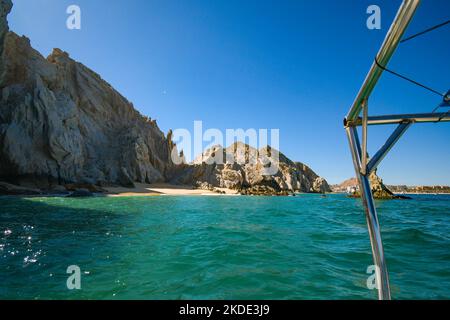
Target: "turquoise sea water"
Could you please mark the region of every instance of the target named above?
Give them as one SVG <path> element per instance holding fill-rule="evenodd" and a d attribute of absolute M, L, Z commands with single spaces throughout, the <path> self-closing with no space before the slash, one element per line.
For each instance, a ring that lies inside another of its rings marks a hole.
<path fill-rule="evenodd" d="M 349 199 L 342 195 L 330 195 L 326 198 L 309 194 L 295 197 L 164 196 L 144 197 L 71 199 L 67 198 L 26 198 L 0 197 L 0 299 L 262 299 L 376 299 L 376 292 L 367 288 L 367 267 L 373 263 L 365 220 L 359 200 Z M 414 200 L 377 201 L 391 282 L 393 297 L 399 299 L 450 299 L 450 196 L 413 196 Z M 69 265 L 78 265 L 81 269 L 81 290 L 68 290 L 66 286 L 67 275 L 66 270 Z"/>

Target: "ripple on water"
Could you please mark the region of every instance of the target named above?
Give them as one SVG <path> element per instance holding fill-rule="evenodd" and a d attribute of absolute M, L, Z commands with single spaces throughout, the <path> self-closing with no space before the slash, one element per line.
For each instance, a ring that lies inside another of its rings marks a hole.
<path fill-rule="evenodd" d="M 338 195 L 322 198 L 318 195 L 301 195 L 296 197 L 150 197 L 71 199 L 65 198 L 38 198 L 22 199 L 10 197 L 0 197 L 0 298 L 63 298 L 110 299 L 144 298 L 155 299 L 304 299 L 375 298 L 377 293 L 366 289 L 367 267 L 373 263 L 364 215 L 357 200 Z M 448 229 L 450 222 L 450 196 L 416 196 L 410 201 L 377 201 L 394 298 L 450 298 L 450 239 Z M 81 267 L 83 291 L 69 292 L 65 286 L 67 278 L 66 268 L 74 264 Z"/>

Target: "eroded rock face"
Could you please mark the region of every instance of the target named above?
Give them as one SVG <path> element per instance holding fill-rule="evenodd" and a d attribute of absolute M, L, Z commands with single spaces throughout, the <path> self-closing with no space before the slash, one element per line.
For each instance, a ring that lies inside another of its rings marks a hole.
<path fill-rule="evenodd" d="M 159 129 L 154 121 L 139 114 L 130 103 L 97 74 L 88 68 L 70 58 L 68 54 L 56 48 L 51 55 L 45 58 L 30 46 L 29 39 L 8 31 L 6 16 L 12 5 L 10 0 L 0 0 L 0 180 L 11 181 L 18 184 L 31 183 L 40 186 L 69 183 L 115 184 L 130 185 L 135 181 L 152 183 L 166 180 L 174 167 L 169 154 L 174 146 Z"/>
<path fill-rule="evenodd" d="M 215 146 L 207 150 L 200 156 L 194 160 L 193 165 L 181 173 L 176 179 L 182 183 L 192 183 L 201 188 L 228 188 L 238 190 L 245 194 L 286 194 L 294 192 L 330 192 L 331 190 L 326 180 L 320 177 L 304 164 L 292 161 L 282 154 L 275 150 L 257 150 L 245 144 L 238 142 L 226 148 L 219 146 Z M 268 167 L 267 159 L 269 159 L 269 163 L 275 163 L 276 157 L 273 155 L 278 152 L 278 162 L 279 170 L 274 174 L 266 175 L 264 169 Z"/>

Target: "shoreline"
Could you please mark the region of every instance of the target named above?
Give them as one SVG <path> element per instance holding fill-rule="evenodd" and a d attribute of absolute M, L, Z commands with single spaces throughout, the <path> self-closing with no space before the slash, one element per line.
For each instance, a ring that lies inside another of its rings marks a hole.
<path fill-rule="evenodd" d="M 226 196 L 235 195 L 239 195 L 238 191 L 230 189 L 224 188 L 214 188 L 221 193 L 209 190 L 197 189 L 191 186 L 179 185 L 174 185 L 166 183 L 145 184 L 141 183 L 136 183 L 135 188 L 117 187 L 109 187 L 103 188 L 108 192 L 105 192 L 103 196 L 110 197 L 144 196 L 179 195 L 200 195 L 213 196 L 228 195 Z"/>
<path fill-rule="evenodd" d="M 397 195 L 434 195 L 450 195 L 450 192 L 414 192 L 396 193 L 395 192 L 392 194 Z M 348 194 L 345 192 L 332 192 L 329 194 Z"/>
<path fill-rule="evenodd" d="M 101 192 L 91 192 L 90 196 L 99 197 L 138 197 L 161 196 L 241 196 L 242 194 L 237 190 L 225 188 L 214 188 L 214 190 L 200 189 L 187 185 L 177 185 L 166 183 L 155 183 L 151 184 L 139 183 L 135 183 L 135 187 L 131 188 L 123 187 L 102 187 L 103 191 Z M 83 195 L 71 196 L 69 190 L 63 193 L 53 192 L 49 193 L 23 194 L 0 194 L 0 196 L 35 197 L 84 197 Z M 393 193 L 398 196 L 419 195 L 450 195 L 450 193 L 441 192 L 443 193 L 415 192 L 410 193 Z M 348 195 L 346 192 L 328 192 L 327 194 Z M 311 194 L 315 193 L 295 192 L 294 195 Z"/>
<path fill-rule="evenodd" d="M 405 193 L 395 193 L 393 194 L 400 195 L 450 195 L 450 192 L 409 192 Z"/>

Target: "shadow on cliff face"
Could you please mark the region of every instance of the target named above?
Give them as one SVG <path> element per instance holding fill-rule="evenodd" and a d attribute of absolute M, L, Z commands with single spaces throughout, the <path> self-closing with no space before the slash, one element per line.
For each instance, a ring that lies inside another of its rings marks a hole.
<path fill-rule="evenodd" d="M 122 264 L 122 258 L 116 254 L 118 246 L 127 246 L 128 226 L 136 224 L 140 216 L 139 211 L 131 215 L 122 209 L 128 204 L 122 200 L 122 205 L 114 205 L 106 206 L 102 198 L 77 199 L 59 198 L 26 198 L 7 196 L 1 196 L 0 201 L 0 299 L 19 298 L 23 299 L 48 298 L 77 298 L 86 297 L 90 290 L 68 290 L 66 284 L 67 278 L 71 275 L 66 273 L 68 266 L 77 264 L 81 269 L 84 289 L 96 286 L 90 278 L 109 276 L 116 280 L 117 266 Z"/>

